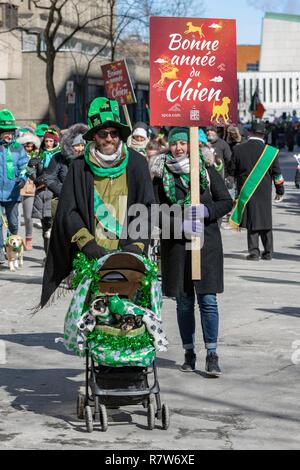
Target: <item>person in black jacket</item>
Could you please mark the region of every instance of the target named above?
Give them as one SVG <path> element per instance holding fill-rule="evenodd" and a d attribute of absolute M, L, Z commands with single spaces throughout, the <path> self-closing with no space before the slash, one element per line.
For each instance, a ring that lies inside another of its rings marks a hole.
<path fill-rule="evenodd" d="M 246 259 L 253 261 L 258 261 L 260 256 L 259 242 L 259 238 L 261 238 L 264 250 L 261 256 L 262 260 L 271 260 L 273 251 L 272 216 L 272 182 L 274 182 L 276 191 L 275 201 L 281 201 L 284 194 L 284 179 L 281 172 L 278 155 L 266 172 L 264 176 L 257 186 L 248 203 L 246 204 L 240 226 L 248 230 L 248 248 L 249 254 Z M 235 147 L 233 153 L 231 168 L 231 174 L 237 179 L 237 190 L 239 195 L 252 170 L 256 167 L 258 161 L 263 154 L 266 148 L 264 139 L 265 129 L 264 123 L 254 123 L 252 127 L 248 142 Z M 276 155 L 276 149 L 272 148 Z"/>
<path fill-rule="evenodd" d="M 221 235 L 217 221 L 230 211 L 232 207 L 232 200 L 221 177 L 217 172 L 213 164 L 213 159 L 209 159 L 209 167 L 205 168 L 202 152 L 200 152 L 200 169 L 201 205 L 191 207 L 190 202 L 189 130 L 185 128 L 173 128 L 169 135 L 170 153 L 165 157 L 165 161 L 160 174 L 156 173 L 153 183 L 157 203 L 163 204 L 160 215 L 161 241 L 162 288 L 165 295 L 176 299 L 177 309 L 177 319 L 185 355 L 184 363 L 181 367 L 181 371 L 190 372 L 195 370 L 196 357 L 194 349 L 195 345 L 195 291 L 200 309 L 203 335 L 207 354 L 205 366 L 207 373 L 216 377 L 221 374 L 216 351 L 218 335 L 219 319 L 217 300 L 217 293 L 223 293 L 223 253 Z M 200 217 L 204 218 L 204 243 L 201 253 L 201 265 L 202 281 L 192 281 L 191 270 L 191 252 L 188 246 L 190 235 L 201 236 L 202 227 Z M 171 212 L 164 209 L 171 206 L 175 209 L 177 215 L 173 216 Z M 165 227 L 170 223 L 170 235 L 164 232 Z M 191 219 L 194 210 L 198 215 L 195 220 Z"/>
<path fill-rule="evenodd" d="M 88 143 L 83 157 L 76 158 L 71 165 L 63 185 L 52 230 L 44 274 L 40 306 L 44 307 L 63 279 L 67 278 L 72 270 L 72 262 L 76 254 L 81 251 L 90 259 L 98 259 L 110 252 L 120 249 L 124 251 L 139 254 L 147 253 L 151 231 L 150 218 L 151 214 L 150 207 L 155 202 L 151 178 L 146 160 L 133 150 L 127 148 L 125 143 L 130 133 L 130 128 L 120 122 L 119 106 L 116 101 L 105 98 L 96 98 L 90 105 L 88 116 L 89 131 L 83 137 Z M 133 210 L 135 204 L 139 204 L 139 209 L 143 208 L 142 214 Z M 137 218 L 143 233 L 139 232 L 134 222 Z M 149 230 L 143 230 L 148 226 Z"/>
<path fill-rule="evenodd" d="M 86 142 L 83 138 L 83 134 L 87 133 L 88 127 L 84 124 L 79 123 L 70 127 L 63 135 L 61 142 L 61 152 L 54 156 L 45 172 L 45 179 L 47 187 L 53 194 L 51 206 L 52 212 L 52 217 L 54 217 L 64 181 L 68 172 L 70 164 L 77 158 L 83 155 L 84 153 Z"/>
<path fill-rule="evenodd" d="M 230 147 L 227 142 L 218 136 L 218 129 L 214 126 L 208 126 L 206 129 L 207 138 L 215 152 L 217 157 L 221 159 L 224 165 L 224 169 L 223 174 L 225 179 L 228 174 L 228 169 L 230 164 L 231 158 L 231 151 Z"/>
<path fill-rule="evenodd" d="M 51 161 L 55 156 L 60 154 L 60 130 L 55 126 L 50 126 L 44 136 L 40 148 L 39 157 L 29 160 L 28 169 L 29 178 L 33 180 L 36 187 L 32 216 L 34 218 L 41 220 L 42 228 L 42 233 L 45 253 L 47 253 L 49 242 L 52 224 L 51 203 L 53 194 L 46 185 L 45 173 Z"/>

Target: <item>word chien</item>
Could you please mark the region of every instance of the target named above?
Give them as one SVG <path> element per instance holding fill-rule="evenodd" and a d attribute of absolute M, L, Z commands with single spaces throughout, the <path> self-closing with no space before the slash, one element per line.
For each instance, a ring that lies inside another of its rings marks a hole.
<path fill-rule="evenodd" d="M 173 81 L 168 87 L 166 92 L 166 96 L 169 102 L 183 101 L 184 99 L 188 101 L 195 101 L 197 100 L 201 102 L 207 101 L 210 102 L 214 99 L 216 101 L 221 101 L 221 89 L 216 90 L 213 88 L 210 89 L 206 88 L 201 88 L 202 84 L 201 82 L 198 82 L 196 89 L 189 86 L 193 80 L 189 77 L 184 83 L 180 80 Z"/>

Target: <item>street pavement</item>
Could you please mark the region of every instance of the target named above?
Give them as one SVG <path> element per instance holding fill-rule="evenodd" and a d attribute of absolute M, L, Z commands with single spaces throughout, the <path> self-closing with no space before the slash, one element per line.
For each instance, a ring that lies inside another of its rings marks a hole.
<path fill-rule="evenodd" d="M 205 355 L 199 318 L 197 313 L 197 372 L 186 375 L 177 369 L 184 359 L 178 332 L 174 301 L 169 299 L 164 302 L 163 317 L 170 344 L 168 352 L 158 354 L 158 368 L 162 399 L 171 409 L 171 425 L 168 431 L 162 430 L 159 421 L 153 432 L 147 429 L 146 411 L 140 406 L 109 410 L 109 427 L 105 434 L 96 428 L 92 434 L 86 433 L 84 421 L 76 419 L 76 398 L 84 379 L 84 360 L 66 352 L 62 343 L 56 343 L 55 339 L 62 336 L 64 317 L 71 297 L 70 293 L 54 305 L 33 315 L 31 309 L 38 303 L 41 286 L 43 249 L 40 229 L 34 228 L 34 251 L 25 253 L 25 265 L 21 272 L 10 273 L 6 267 L 0 269 L 0 306 L 1 324 L 0 347 L 0 449 L 64 449 L 151 450 L 234 449 L 300 449 L 300 411 L 299 407 L 300 379 L 300 312 L 299 301 L 300 275 L 300 191 L 296 190 L 292 181 L 296 165 L 291 154 L 283 153 L 280 160 L 287 182 L 284 202 L 274 205 L 274 234 L 275 254 L 273 261 L 246 262 L 246 233 L 222 229 L 225 261 L 225 293 L 219 296 L 220 324 L 219 356 L 223 375 L 218 379 L 208 378 L 204 372 Z"/>

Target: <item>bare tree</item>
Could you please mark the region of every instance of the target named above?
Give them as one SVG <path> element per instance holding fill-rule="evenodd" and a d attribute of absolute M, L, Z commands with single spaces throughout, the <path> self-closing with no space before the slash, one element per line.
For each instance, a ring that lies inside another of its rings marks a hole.
<path fill-rule="evenodd" d="M 136 23 L 132 25 L 143 39 L 146 41 L 149 39 L 149 20 L 151 16 L 172 16 L 176 17 L 195 16 L 199 17 L 204 14 L 205 10 L 203 0 L 170 0 L 166 2 L 162 0 L 139 0 L 137 6 L 140 13 L 139 18 Z"/>
<path fill-rule="evenodd" d="M 108 51 L 110 62 L 115 60 L 118 44 L 123 41 L 133 32 L 139 32 L 142 38 L 148 38 L 149 20 L 150 15 L 184 16 L 190 14 L 192 9 L 197 13 L 201 11 L 203 5 L 201 0 L 197 0 L 197 7 L 194 6 L 196 0 L 170 0 L 167 5 L 161 0 L 108 0 L 104 1 L 94 0 L 31 0 L 35 15 L 41 17 L 40 26 L 33 29 L 33 20 L 27 18 L 17 27 L 11 28 L 10 32 L 23 31 L 37 36 L 37 57 L 46 64 L 45 78 L 49 101 L 49 122 L 56 122 L 57 97 L 54 79 L 56 58 L 58 54 L 64 50 L 72 51 L 71 43 L 75 39 L 80 38 L 82 33 L 90 33 L 91 43 L 99 42 L 100 46 L 88 57 L 85 71 L 82 76 L 84 81 L 88 75 L 92 62 L 106 51 Z"/>
<path fill-rule="evenodd" d="M 52 0 L 48 1 L 36 0 L 32 1 L 38 13 L 45 13 L 47 18 L 45 27 L 42 34 L 38 34 L 37 49 L 37 57 L 46 64 L 46 84 L 49 100 L 49 118 L 50 122 L 56 122 L 56 112 L 57 98 L 54 81 L 55 61 L 58 53 L 68 46 L 71 40 L 82 31 L 86 31 L 93 26 L 98 26 L 99 22 L 107 20 L 107 13 L 104 12 L 94 16 L 89 15 L 87 3 L 76 0 Z M 45 49 L 42 48 L 42 40 L 45 44 Z M 68 20 L 65 18 L 68 13 Z"/>
<path fill-rule="evenodd" d="M 87 77 L 91 64 L 104 50 L 109 49 L 110 60 L 114 61 L 118 41 L 130 23 L 136 20 L 135 7 L 138 0 L 108 0 L 104 3 L 97 0 L 32 0 L 31 4 L 34 8 L 35 17 L 39 16 L 44 27 L 32 29 L 34 24 L 28 19 L 24 20 L 19 26 L 10 29 L 11 34 L 17 30 L 37 35 L 37 57 L 46 64 L 45 78 L 49 101 L 49 122 L 56 122 L 56 115 L 57 97 L 54 80 L 55 62 L 58 54 L 64 50 L 72 51 L 71 41 L 80 37 L 82 33 L 90 34 L 91 43 L 100 42 L 100 47 L 92 53 L 88 60 L 86 71 L 83 75 Z"/>

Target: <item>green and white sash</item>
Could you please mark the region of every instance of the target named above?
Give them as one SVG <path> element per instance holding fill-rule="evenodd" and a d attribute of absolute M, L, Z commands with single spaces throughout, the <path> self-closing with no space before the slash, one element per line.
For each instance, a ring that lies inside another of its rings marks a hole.
<path fill-rule="evenodd" d="M 100 225 L 105 231 L 105 238 L 110 238 L 113 236 L 114 239 L 120 239 L 122 231 L 122 226 L 115 218 L 106 206 L 99 195 L 95 189 L 94 194 L 94 214 Z"/>
<path fill-rule="evenodd" d="M 277 156 L 279 152 L 279 150 L 271 146 L 267 145 L 264 149 L 256 164 L 253 169 L 249 175 L 242 188 L 235 206 L 229 221 L 230 224 L 237 228 L 239 227 L 242 221 L 243 215 L 246 207 L 251 198 Z"/>

